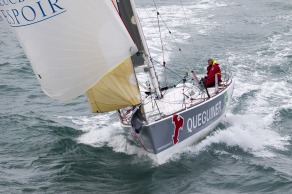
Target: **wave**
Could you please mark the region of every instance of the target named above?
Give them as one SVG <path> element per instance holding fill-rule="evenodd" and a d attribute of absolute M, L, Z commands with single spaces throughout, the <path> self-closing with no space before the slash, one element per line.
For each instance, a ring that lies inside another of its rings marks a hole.
<path fill-rule="evenodd" d="M 195 145 L 186 148 L 180 153 L 178 153 L 171 158 L 170 157 L 170 161 L 175 161 L 179 160 L 183 157 L 196 158 L 203 154 L 207 152 L 212 152 L 216 155 L 227 155 L 237 160 L 239 160 L 243 154 L 242 152 L 253 155 L 254 157 L 263 158 L 273 158 L 278 157 L 281 153 L 278 152 L 285 152 L 289 151 L 289 146 L 291 146 L 291 137 L 288 135 L 283 135 L 271 127 L 271 123 L 267 122 L 267 119 L 255 114 L 251 114 L 249 115 L 228 115 L 224 122 L 214 132 L 199 143 Z"/>
<path fill-rule="evenodd" d="M 132 162 L 149 162 L 153 163 L 153 160 L 148 160 L 153 157 L 150 153 L 145 152 L 143 148 L 136 142 L 132 136 L 128 136 L 121 127 L 115 112 L 104 114 L 93 116 L 81 116 L 77 117 L 67 116 L 58 116 L 58 118 L 63 118 L 71 120 L 74 124 L 78 126 L 78 130 L 84 133 L 75 138 L 76 142 L 98 148 L 102 148 L 107 147 L 111 148 L 114 152 L 118 153 L 122 153 L 136 157 L 139 159 Z"/>
<path fill-rule="evenodd" d="M 190 153 L 191 156 L 202 151 L 207 151 L 211 146 L 218 145 L 224 145 L 227 151 L 230 148 L 237 148 L 256 157 L 273 157 L 277 156 L 278 151 L 286 151 L 291 142 L 291 137 L 288 135 L 284 135 L 279 127 L 275 125 L 279 108 L 287 104 L 291 99 L 291 89 L 288 82 L 289 78 L 284 64 L 290 61 L 288 57 L 291 50 L 291 41 L 288 39 L 291 35 L 291 28 L 282 33 L 274 33 L 260 40 L 266 40 L 259 43 L 249 50 L 238 49 L 238 51 L 228 50 L 226 58 L 221 61 L 231 64 L 236 67 L 234 68 L 236 85 L 231 109 L 223 123 L 223 129 L 217 128 L 217 130 L 200 143 L 187 149 L 183 154 Z M 143 150 L 136 144 L 129 143 L 128 138 L 120 126 L 118 119 L 113 113 L 94 116 L 72 117 L 67 117 L 84 133 L 76 139 L 77 142 L 99 148 L 105 147 L 109 147 L 116 152 L 121 152 L 130 155 L 145 155 Z M 186 13 L 191 18 L 192 30 L 199 30 L 195 33 L 205 34 L 213 29 L 218 25 L 210 19 L 212 13 L 205 16 L 200 16 L 200 20 L 195 17 L 201 10 L 201 13 L 207 10 L 231 5 L 226 1 L 203 0 L 189 3 L 185 3 Z M 139 12 L 143 26 L 148 37 L 150 50 L 154 51 L 153 57 L 162 61 L 160 51 L 161 47 L 157 31 L 152 27 L 158 25 L 154 14 L 153 18 L 147 16 L 156 12 L 153 7 L 139 8 Z M 178 18 L 184 18 L 184 11 L 176 11 L 182 6 L 178 5 L 165 6 L 158 7 L 168 25 L 177 27 L 174 34 L 179 34 L 179 44 L 189 40 L 190 36 L 185 29 L 182 33 L 182 30 L 178 27 L 184 25 L 180 20 L 172 21 L 173 13 Z M 171 53 L 165 60 L 169 60 L 173 58 Z M 168 31 L 164 31 L 163 37 L 167 35 Z M 193 12 L 194 8 L 199 12 Z"/>

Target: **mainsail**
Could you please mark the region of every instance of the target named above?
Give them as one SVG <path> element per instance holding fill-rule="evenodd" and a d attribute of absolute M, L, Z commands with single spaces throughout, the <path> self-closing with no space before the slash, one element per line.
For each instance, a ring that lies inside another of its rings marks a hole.
<path fill-rule="evenodd" d="M 60 100 L 65 101 L 74 98 L 87 92 L 91 107 L 94 112 L 104 112 L 114 110 L 128 106 L 136 105 L 140 103 L 139 92 L 132 66 L 131 58 L 138 50 L 125 27 L 111 1 L 107 0 L 85 0 L 80 3 L 73 2 L 70 0 L 55 1 L 47 0 L 32 0 L 30 1 L 18 1 L 14 2 L 10 1 L 0 4 L 0 14 L 16 32 L 18 38 L 30 61 L 44 92 L 51 97 Z"/>

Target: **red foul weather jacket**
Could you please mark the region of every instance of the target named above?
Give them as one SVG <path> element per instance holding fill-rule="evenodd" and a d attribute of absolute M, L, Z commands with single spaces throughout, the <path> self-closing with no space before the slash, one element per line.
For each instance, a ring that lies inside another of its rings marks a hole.
<path fill-rule="evenodd" d="M 216 63 L 211 66 L 208 66 L 207 69 L 207 75 L 205 81 L 206 88 L 207 87 L 211 87 L 215 85 L 215 77 L 216 73 L 218 77 L 218 82 L 219 82 L 223 81 L 221 79 L 221 71 L 219 66 L 220 65 Z"/>

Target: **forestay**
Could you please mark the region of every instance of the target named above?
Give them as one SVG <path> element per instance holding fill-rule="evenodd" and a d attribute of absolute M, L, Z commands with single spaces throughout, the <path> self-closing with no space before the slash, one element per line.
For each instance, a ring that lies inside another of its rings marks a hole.
<path fill-rule="evenodd" d="M 53 98 L 64 101 L 74 98 L 88 91 L 90 102 L 92 106 L 92 110 L 101 112 L 113 110 L 127 106 L 139 104 L 139 92 L 131 62 L 130 57 L 137 52 L 137 48 L 126 29 L 112 2 L 108 0 L 84 0 L 78 3 L 71 0 L 23 0 L 21 1 L 0 1 L 0 14 L 4 20 L 6 20 L 16 33 L 32 65 L 34 71 L 45 93 Z M 97 89 L 99 94 L 94 93 Z M 103 104 L 98 108 L 101 101 Z M 117 70 L 124 73 L 117 73 Z M 127 70 L 122 70 L 124 66 Z M 101 97 L 107 99 L 97 99 Z"/>

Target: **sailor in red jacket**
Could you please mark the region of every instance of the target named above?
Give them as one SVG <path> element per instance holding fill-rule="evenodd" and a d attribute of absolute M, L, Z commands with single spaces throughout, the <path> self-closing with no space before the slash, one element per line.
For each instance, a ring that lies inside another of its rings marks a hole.
<path fill-rule="evenodd" d="M 207 75 L 205 78 L 205 86 L 207 87 L 211 87 L 215 86 L 215 75 L 217 74 L 218 79 L 218 83 L 220 83 L 222 81 L 221 78 L 221 71 L 219 65 L 216 60 L 210 59 L 208 60 Z"/>

